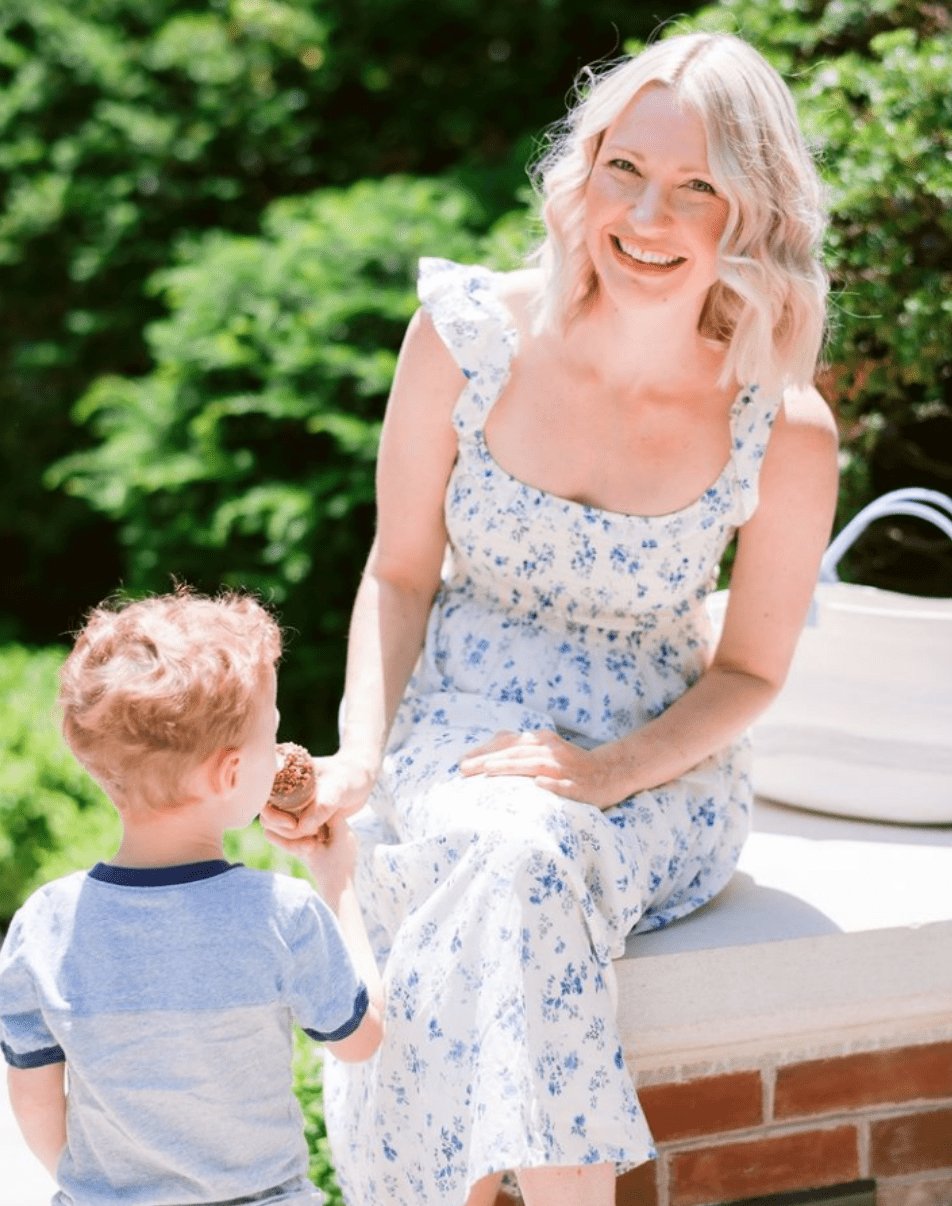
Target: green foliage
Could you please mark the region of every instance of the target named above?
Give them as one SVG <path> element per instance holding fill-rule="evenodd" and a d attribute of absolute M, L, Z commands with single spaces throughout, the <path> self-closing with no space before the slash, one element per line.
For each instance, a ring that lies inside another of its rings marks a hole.
<path fill-rule="evenodd" d="M 308 174 L 315 121 L 298 113 L 314 74 L 307 56 L 324 52 L 330 26 L 316 7 L 291 0 L 236 0 L 201 13 L 191 3 L 159 0 L 0 0 L 0 261 L 4 266 L 4 322 L 0 331 L 0 401 L 6 418 L 0 442 L 0 543 L 5 563 L 0 609 L 18 614 L 21 628 L 38 634 L 60 631 L 114 584 L 121 573 L 108 525 L 91 523 L 87 509 L 67 497 L 51 500 L 39 485 L 45 465 L 78 443 L 68 410 L 94 374 L 106 371 L 142 372 L 148 363 L 140 328 L 159 308 L 141 292 L 145 276 L 165 261 L 174 231 L 222 223 L 247 230 L 274 191 L 293 192 Z M 72 554 L 77 541 L 85 544 L 82 572 L 77 576 Z"/>
<path fill-rule="evenodd" d="M 439 0 L 377 0 L 359 6 L 338 0 L 0 0 L 0 261 L 4 268 L 3 322 L 0 326 L 0 550 L 6 572 L 0 580 L 0 624 L 38 640 L 55 639 L 123 575 L 112 529 L 78 500 L 40 487 L 45 466 L 88 440 L 70 424 L 69 410 L 93 379 L 106 373 L 137 377 L 151 368 L 143 329 L 162 312 L 160 298 L 143 293 L 145 279 L 170 261 L 172 245 L 182 236 L 217 228 L 247 235 L 257 231 L 262 210 L 275 199 L 397 172 L 440 173 L 451 165 L 493 218 L 507 209 L 523 177 L 527 134 L 560 115 L 562 95 L 579 64 L 613 51 L 618 37 L 647 32 L 660 17 L 656 0 L 629 4 L 620 16 L 613 0 Z"/>
<path fill-rule="evenodd" d="M 182 245 L 179 265 L 156 275 L 152 284 L 172 311 L 169 319 L 152 325 L 147 335 L 158 367 L 144 378 L 102 377 L 79 403 L 76 417 L 90 423 L 100 443 L 63 461 L 50 477 L 118 522 L 128 558 L 128 587 L 134 591 L 168 589 L 170 573 L 211 590 L 220 583 L 255 588 L 278 605 L 283 621 L 296 634 L 281 674 L 282 710 L 291 734 L 306 743 L 330 740 L 340 688 L 346 625 L 357 577 L 372 536 L 373 471 L 380 421 L 402 334 L 416 304 L 413 284 L 418 257 L 430 251 L 465 260 L 480 257 L 485 246 L 473 228 L 481 212 L 467 192 L 449 183 L 396 177 L 274 203 L 265 213 L 259 238 L 212 233 Z M 510 219 L 488 240 L 501 258 L 517 254 L 518 234 Z"/>
<path fill-rule="evenodd" d="M 0 926 L 4 926 L 29 892 L 47 880 L 111 856 L 118 845 L 119 825 L 117 815 L 105 796 L 74 759 L 59 732 L 54 712 L 58 681 L 58 670 L 66 651 L 57 647 L 36 651 L 14 644 L 0 647 Z"/>

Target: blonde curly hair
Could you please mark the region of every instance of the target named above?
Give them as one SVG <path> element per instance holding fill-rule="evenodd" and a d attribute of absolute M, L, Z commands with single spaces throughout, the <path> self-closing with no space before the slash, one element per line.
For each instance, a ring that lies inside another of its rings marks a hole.
<path fill-rule="evenodd" d="M 273 617 L 252 597 L 232 592 L 213 599 L 182 588 L 173 593 L 133 602 L 105 603 L 92 610 L 61 670 L 59 697 L 64 737 L 75 755 L 120 809 L 136 801 L 158 809 L 181 802 L 184 778 L 219 749 L 240 747 L 253 723 L 257 695 L 281 653 L 281 633 Z"/>
<path fill-rule="evenodd" d="M 719 249 L 719 279 L 710 289 L 701 320 L 701 333 L 727 347 L 720 385 L 759 383 L 770 390 L 813 381 L 823 340 L 828 279 L 818 257 L 827 219 L 822 186 L 801 132 L 791 94 L 778 74 L 755 49 L 733 35 L 698 33 L 670 37 L 598 74 L 588 69 L 576 83 L 577 104 L 552 132 L 549 149 L 534 170 L 534 182 L 541 195 L 547 237 L 536 255 L 543 273 L 537 311 L 537 329 L 567 326 L 597 293 L 598 281 L 584 242 L 586 186 L 606 131 L 641 90 L 652 84 L 670 88 L 680 103 L 700 116 L 707 134 L 709 167 L 716 187 L 730 207 Z"/>

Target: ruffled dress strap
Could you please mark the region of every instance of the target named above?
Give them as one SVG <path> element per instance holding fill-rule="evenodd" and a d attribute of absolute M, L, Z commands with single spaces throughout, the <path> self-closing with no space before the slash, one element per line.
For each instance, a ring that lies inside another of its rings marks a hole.
<path fill-rule="evenodd" d="M 732 444 L 731 457 L 735 475 L 734 521 L 738 526 L 750 519 L 756 509 L 759 499 L 759 476 L 774 422 L 779 411 L 782 400 L 780 395 L 768 396 L 755 384 L 741 390 L 731 410 L 730 423 Z"/>
<path fill-rule="evenodd" d="M 508 376 L 510 365 L 518 344 L 518 335 L 509 312 L 492 288 L 494 273 L 485 267 L 462 265 L 444 259 L 424 257 L 419 263 L 418 294 L 439 335 L 467 379 L 454 408 L 453 423 L 459 433 L 480 431 Z"/>

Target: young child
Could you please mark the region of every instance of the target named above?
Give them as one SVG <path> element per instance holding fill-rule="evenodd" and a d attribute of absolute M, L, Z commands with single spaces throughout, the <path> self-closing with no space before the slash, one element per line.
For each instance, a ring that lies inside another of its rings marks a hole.
<path fill-rule="evenodd" d="M 120 813 L 124 834 L 115 858 L 40 888 L 17 912 L 0 953 L 0 1024 L 13 1108 L 27 1143 L 58 1180 L 55 1206 L 315 1205 L 324 1197 L 307 1179 L 308 1156 L 300 1111 L 292 1093 L 292 1019 L 343 1060 L 364 1060 L 378 1047 L 382 1032 L 382 989 L 358 908 L 352 881 L 356 844 L 345 823 L 331 824 L 326 842 L 297 843 L 324 899 L 302 881 L 225 862 L 222 833 L 249 824 L 267 802 L 276 770 L 278 625 L 256 601 L 236 594 L 213 599 L 182 591 L 92 613 L 62 670 L 60 697 L 65 737 L 79 761 L 101 783 Z"/>

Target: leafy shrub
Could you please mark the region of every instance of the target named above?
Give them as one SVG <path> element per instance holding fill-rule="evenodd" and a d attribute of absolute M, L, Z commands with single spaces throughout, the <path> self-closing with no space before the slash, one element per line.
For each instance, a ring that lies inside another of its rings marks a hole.
<path fill-rule="evenodd" d="M 429 251 L 464 259 L 478 257 L 483 244 L 475 229 L 481 212 L 466 190 L 446 182 L 395 177 L 274 203 L 265 213 L 257 239 L 215 232 L 181 247 L 179 264 L 152 280 L 173 313 L 147 332 L 158 368 L 145 378 L 103 377 L 78 404 L 77 418 L 89 423 L 102 444 L 64 460 L 50 477 L 119 523 L 129 565 L 128 587 L 134 591 L 168 589 L 170 574 L 211 590 L 221 582 L 255 588 L 278 605 L 284 623 L 296 634 L 281 674 L 282 710 L 291 736 L 305 743 L 330 739 L 339 695 L 347 620 L 359 572 L 372 537 L 374 463 L 381 417 L 403 331 L 416 305 L 413 283 L 418 256 Z M 505 225 L 496 235 L 496 252 L 514 254 L 514 236 Z"/>
<path fill-rule="evenodd" d="M 613 52 L 619 36 L 647 33 L 675 4 L 636 0 L 621 11 L 613 0 L 378 0 L 359 5 L 338 0 L 0 0 L 0 261 L 3 265 L 4 322 L 0 325 L 0 549 L 6 572 L 0 580 L 0 619 L 19 639 L 56 640 L 86 607 L 116 584 L 121 572 L 111 526 L 95 519 L 79 500 L 41 489 L 42 469 L 80 442 L 68 410 L 93 379 L 106 372 L 138 376 L 151 368 L 142 328 L 162 311 L 159 299 L 143 295 L 143 282 L 168 260 L 177 237 L 215 227 L 246 235 L 257 230 L 261 212 L 273 199 L 396 172 L 437 173 L 455 164 L 494 215 L 507 209 L 523 176 L 525 134 L 559 115 L 562 95 L 579 63 Z M 70 555 L 79 541 L 85 546 L 81 565 Z"/>
<path fill-rule="evenodd" d="M 54 713 L 59 667 L 67 651 L 60 648 L 33 650 L 16 644 L 0 647 L 0 926 L 4 927 L 30 891 L 52 878 L 89 865 L 113 853 L 118 843 L 118 817 L 105 796 L 75 760 L 60 734 Z"/>

